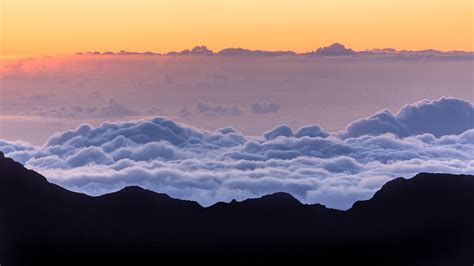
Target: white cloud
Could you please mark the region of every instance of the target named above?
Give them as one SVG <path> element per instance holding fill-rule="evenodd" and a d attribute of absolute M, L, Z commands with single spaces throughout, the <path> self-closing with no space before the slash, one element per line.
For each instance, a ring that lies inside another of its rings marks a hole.
<path fill-rule="evenodd" d="M 271 140 L 281 136 L 287 137 L 291 137 L 294 135 L 292 130 L 289 126 L 285 125 L 282 125 L 264 133 L 264 138 L 267 140 Z"/>
<path fill-rule="evenodd" d="M 194 107 L 188 108 L 182 108 L 179 112 L 180 115 L 184 117 L 197 114 L 199 115 L 214 116 L 236 116 L 241 114 L 241 111 L 239 107 L 235 105 L 223 105 L 204 102 L 197 102 Z"/>
<path fill-rule="evenodd" d="M 128 185 L 138 185 L 179 198 L 196 200 L 205 206 L 219 201 L 240 200 L 280 191 L 290 192 L 303 202 L 310 203 L 320 202 L 330 207 L 347 208 L 356 200 L 368 198 L 388 180 L 399 176 L 410 177 L 419 172 L 441 172 L 474 174 L 474 129 L 464 126 L 463 106 L 469 106 L 464 102 L 453 99 L 442 99 L 438 101 L 422 102 L 404 107 L 396 116 L 383 113 L 353 123 L 344 134 L 324 132 L 319 126 L 313 125 L 301 128 L 294 133 L 289 126 L 280 126 L 266 133 L 261 137 L 248 137 L 231 128 L 224 128 L 214 131 L 206 131 L 186 126 L 164 118 L 158 118 L 118 123 L 106 123 L 96 128 L 86 125 L 53 135 L 44 147 L 36 147 L 25 144 L 0 141 L 0 149 L 9 156 L 44 174 L 49 180 L 70 189 L 96 195 L 116 190 Z M 433 116 L 438 117 L 441 122 L 453 126 L 447 131 L 437 124 L 439 120 L 429 120 Z M 414 123 L 424 117 L 426 122 Z M 443 135 L 448 132 L 457 134 Z"/>
<path fill-rule="evenodd" d="M 452 134 L 459 134 L 469 129 L 474 128 L 474 105 L 466 101 L 454 98 L 443 98 L 434 101 L 426 100 L 404 106 L 396 115 L 387 110 L 381 111 L 370 117 L 359 120 L 349 125 L 342 136 L 346 138 L 351 137 L 357 137 L 365 135 L 377 135 L 385 133 L 391 133 L 400 137 L 404 137 L 426 133 L 429 133 L 437 137 Z"/>

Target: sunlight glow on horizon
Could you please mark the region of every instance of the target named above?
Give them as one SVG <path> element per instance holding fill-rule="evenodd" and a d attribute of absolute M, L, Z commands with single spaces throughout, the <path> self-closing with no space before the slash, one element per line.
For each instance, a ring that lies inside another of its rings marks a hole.
<path fill-rule="evenodd" d="M 81 51 L 116 51 L 125 50 L 142 52 L 150 51 L 163 53 L 191 48 L 196 45 L 206 45 L 214 51 L 230 47 L 269 50 L 292 50 L 298 52 L 308 52 L 335 42 L 339 42 L 356 50 L 391 47 L 401 50 L 435 49 L 440 50 L 473 50 L 473 5 L 471 0 L 414 0 L 361 1 L 343 0 L 298 0 L 294 1 L 286 0 L 271 1 L 265 0 L 231 0 L 223 1 L 211 0 L 203 1 L 181 0 L 176 1 L 162 0 L 120 0 L 116 1 L 106 0 L 86 1 L 72 0 L 3 0 L 0 4 L 0 55 L 18 56 L 70 54 Z"/>

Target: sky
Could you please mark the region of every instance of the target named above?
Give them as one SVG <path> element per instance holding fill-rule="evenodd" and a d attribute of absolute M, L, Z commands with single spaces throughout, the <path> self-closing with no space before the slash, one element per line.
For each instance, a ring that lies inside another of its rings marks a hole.
<path fill-rule="evenodd" d="M 473 50 L 473 3 L 469 0 L 318 0 L 273 0 L 207 0 L 203 1 L 175 0 L 1 0 L 0 5 L 0 53 L 3 57 L 71 54 L 80 51 L 98 50 L 103 51 L 117 51 L 124 50 L 165 52 L 184 49 L 197 45 L 206 45 L 215 51 L 229 47 L 242 47 L 251 49 L 308 51 L 336 42 L 341 42 L 357 50 L 391 47 L 401 50 L 437 49 L 442 50 Z"/>
<path fill-rule="evenodd" d="M 74 128 L 85 122 L 97 126 L 106 121 L 123 121 L 151 116 L 163 116 L 188 125 L 209 130 L 230 126 L 248 135 L 258 136 L 276 126 L 286 124 L 296 129 L 302 126 L 315 123 L 330 131 L 342 130 L 351 122 L 384 109 L 396 112 L 406 104 L 426 99 L 436 100 L 442 97 L 453 97 L 473 102 L 473 60 L 471 54 L 451 56 L 445 54 L 434 56 L 392 54 L 388 55 L 328 56 L 226 56 L 222 55 L 204 56 L 82 55 L 8 60 L 0 61 L 0 115 L 2 119 L 0 126 L 0 138 L 26 141 L 32 144 L 41 145 L 55 132 Z"/>
<path fill-rule="evenodd" d="M 308 1 L 231 0 L 227 1 L 67 0 L 0 0 L 0 151 L 44 175 L 50 181 L 72 190 L 94 195 L 115 191 L 129 185 L 137 185 L 178 198 L 194 200 L 205 206 L 221 201 L 241 200 L 281 191 L 290 193 L 305 203 L 322 203 L 332 208 L 348 209 L 355 200 L 368 199 L 387 181 L 400 176 L 408 178 L 420 172 L 474 174 L 474 96 L 473 1 L 416 0 Z M 271 53 L 279 50 L 297 53 Z M 180 53 L 166 53 L 190 49 Z"/>

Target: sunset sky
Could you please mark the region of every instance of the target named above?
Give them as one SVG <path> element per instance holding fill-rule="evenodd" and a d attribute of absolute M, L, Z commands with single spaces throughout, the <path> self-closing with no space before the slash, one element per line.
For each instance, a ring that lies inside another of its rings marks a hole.
<path fill-rule="evenodd" d="M 93 50 L 106 51 L 124 50 L 164 52 L 189 48 L 195 45 L 204 44 L 214 50 L 230 47 L 243 47 L 252 49 L 309 51 L 334 42 L 340 42 L 356 50 L 389 47 L 404 49 L 472 50 L 473 14 L 473 5 L 471 0 L 391 0 L 384 1 L 372 0 L 276 0 L 228 0 L 224 1 L 210 0 L 202 1 L 178 0 L 21 0 L 1 0 L 0 5 L 0 33 L 1 39 L 0 55 L 6 56 L 57 55 Z"/>
<path fill-rule="evenodd" d="M 280 191 L 289 192 L 304 203 L 322 203 L 329 207 L 348 209 L 355 200 L 367 199 L 387 181 L 396 177 L 411 177 L 420 172 L 474 174 L 474 93 L 473 0 L 219 0 L 195 1 L 183 0 L 0 0 L 0 151 L 30 168 L 46 176 L 48 180 L 72 190 L 97 195 L 115 191 L 127 185 L 137 185 L 181 199 L 195 200 L 206 206 L 219 201 L 241 200 Z M 162 54 L 191 48 L 203 44 L 215 52 L 237 47 L 263 51 L 232 49 L 213 54 L 201 48 L 192 52 Z M 294 51 L 299 53 L 270 53 L 277 50 Z M 121 49 L 138 53 L 120 53 Z M 394 48 L 369 51 L 365 49 Z"/>

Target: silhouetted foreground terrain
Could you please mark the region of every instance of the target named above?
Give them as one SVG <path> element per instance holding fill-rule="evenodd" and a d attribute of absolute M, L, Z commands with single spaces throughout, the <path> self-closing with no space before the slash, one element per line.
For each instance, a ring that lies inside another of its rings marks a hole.
<path fill-rule="evenodd" d="M 324 265 L 472 265 L 474 258 L 474 176 L 424 173 L 410 179 L 399 178 L 389 182 L 369 200 L 356 202 L 349 211 L 332 210 L 318 204 L 305 206 L 287 193 L 278 193 L 241 202 L 221 203 L 205 208 L 194 202 L 175 199 L 137 187 L 129 187 L 115 193 L 94 197 L 72 192 L 50 183 L 42 176 L 3 156 L 0 151 L 0 262 L 2 266 L 17 265 L 89 265 L 93 264 L 110 265 L 122 264 L 133 265 L 156 265 L 185 262 L 227 265 L 240 263 L 265 264 L 276 263 Z"/>

